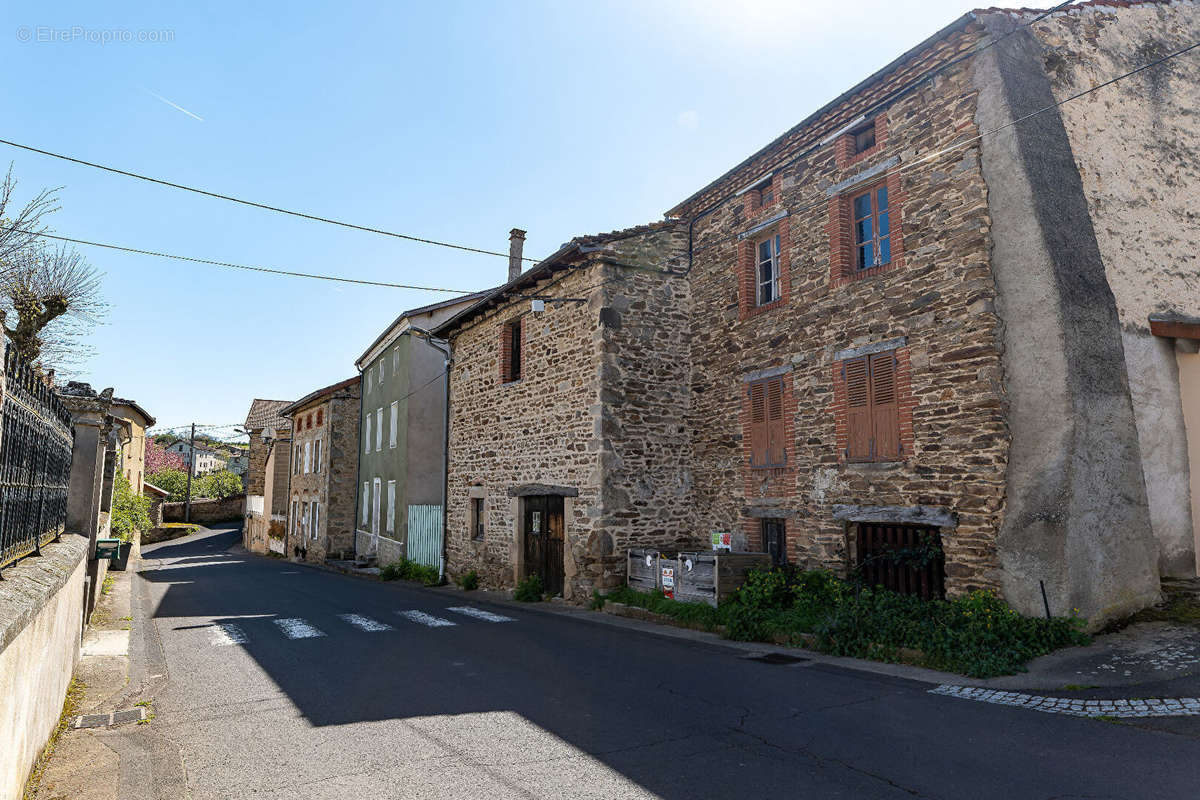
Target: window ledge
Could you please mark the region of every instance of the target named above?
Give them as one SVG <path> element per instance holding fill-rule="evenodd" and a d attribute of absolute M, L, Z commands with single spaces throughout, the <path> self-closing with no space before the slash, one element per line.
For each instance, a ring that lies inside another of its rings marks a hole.
<path fill-rule="evenodd" d="M 897 461 L 863 462 L 846 462 L 844 466 L 849 472 L 869 473 L 890 472 L 905 468 L 905 463 L 902 459 Z"/>

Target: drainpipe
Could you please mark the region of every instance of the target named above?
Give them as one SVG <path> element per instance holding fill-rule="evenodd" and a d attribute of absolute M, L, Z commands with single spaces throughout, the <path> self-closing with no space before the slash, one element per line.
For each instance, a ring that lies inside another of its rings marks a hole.
<path fill-rule="evenodd" d="M 445 578 L 446 547 L 448 528 L 448 454 L 450 414 L 450 391 L 449 374 L 452 361 L 452 353 L 448 339 L 441 339 L 424 329 L 410 326 L 410 330 L 419 334 L 426 344 L 444 354 L 444 368 L 445 388 L 443 434 L 443 476 L 442 497 L 443 519 L 443 539 L 439 563 L 439 583 Z"/>

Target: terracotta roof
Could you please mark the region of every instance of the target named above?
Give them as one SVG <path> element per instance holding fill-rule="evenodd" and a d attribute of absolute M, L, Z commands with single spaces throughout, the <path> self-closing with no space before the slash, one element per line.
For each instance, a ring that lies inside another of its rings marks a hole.
<path fill-rule="evenodd" d="M 263 429 L 271 427 L 277 430 L 291 430 L 291 422 L 287 417 L 281 416 L 281 410 L 294 401 L 259 399 L 254 399 L 245 421 L 245 429 L 250 430 Z"/>
<path fill-rule="evenodd" d="M 146 422 L 146 427 L 152 426 L 156 423 L 156 419 L 151 415 L 135 401 L 122 398 L 115 397 L 111 400 L 113 405 L 122 405 L 127 406 L 133 409 L 145 418 Z"/>
<path fill-rule="evenodd" d="M 317 390 L 278 410 L 281 416 L 289 416 L 318 400 L 341 390 L 359 384 L 360 376 L 356 375 L 353 377 Z"/>
<path fill-rule="evenodd" d="M 578 236 L 565 243 L 554 253 L 506 284 L 486 292 L 483 298 L 447 320 L 433 330 L 434 334 L 441 336 L 495 304 L 504 300 L 512 292 L 535 283 L 564 268 L 563 262 L 567 257 L 577 253 L 586 253 L 601 249 L 607 244 L 651 232 L 668 229 L 680 224 L 681 220 L 669 218 L 660 221 L 609 232 Z"/>

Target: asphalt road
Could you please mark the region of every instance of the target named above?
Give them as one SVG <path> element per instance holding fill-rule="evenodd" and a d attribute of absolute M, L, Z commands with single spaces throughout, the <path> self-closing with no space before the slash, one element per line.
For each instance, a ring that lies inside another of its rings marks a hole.
<path fill-rule="evenodd" d="M 153 695 L 155 719 L 137 730 L 138 775 L 123 775 L 123 797 L 210 798 L 592 798 L 1153 798 L 1200 796 L 1200 742 L 1187 736 L 930 695 L 928 685 L 804 661 L 777 665 L 747 659 L 742 650 L 658 636 L 525 608 L 462 601 L 456 594 L 363 580 L 231 551 L 239 533 L 222 531 L 147 548 L 135 594 L 135 660 Z"/>

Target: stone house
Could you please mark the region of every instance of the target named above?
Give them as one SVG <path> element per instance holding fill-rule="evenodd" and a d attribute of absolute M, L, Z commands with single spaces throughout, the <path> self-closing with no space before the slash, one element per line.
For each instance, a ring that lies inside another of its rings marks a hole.
<path fill-rule="evenodd" d="M 353 554 L 358 444 L 359 394 L 360 380 L 357 376 L 315 391 L 280 410 L 280 415 L 290 418 L 292 427 L 291 461 L 288 492 L 288 557 L 321 563 L 328 558 L 346 558 Z"/>
<path fill-rule="evenodd" d="M 1200 19 L 1189 2 L 1084 2 L 1040 18 L 1037 11 L 993 9 L 968 13 L 818 110 L 632 237 L 579 239 L 438 329 L 454 345 L 447 551 L 452 574 L 476 568 L 490 585 L 508 586 L 524 575 L 532 513 L 565 515 L 564 593 L 575 600 L 620 580 L 622 549 L 632 543 L 707 541 L 712 533 L 728 533 L 736 548 L 771 552 L 779 561 L 840 571 L 892 563 L 878 578 L 894 588 L 932 594 L 996 588 L 1023 614 L 1043 613 L 1042 586 L 1053 614 L 1080 613 L 1095 625 L 1143 607 L 1159 597 L 1159 576 L 1195 576 L 1198 469 L 1200 292 L 1196 262 L 1197 108 L 1200 94 L 1194 63 L 1181 57 L 1076 99 L 1067 98 L 1200 39 Z M 645 259 L 615 252 L 654 239 Z M 507 372 L 513 346 L 520 349 L 519 381 Z M 922 565 L 894 561 L 897 552 L 916 549 Z M 553 298 L 538 315 L 529 303 L 540 296 Z"/>
<path fill-rule="evenodd" d="M 356 535 L 354 553 L 386 564 L 403 557 L 440 568 L 443 549 L 442 532 L 445 462 L 446 388 L 447 353 L 444 344 L 429 338 L 429 329 L 481 298 L 482 294 L 472 294 L 402 312 L 372 343 L 355 363 L 360 373 L 361 405 L 359 423 Z"/>
<path fill-rule="evenodd" d="M 291 446 L 291 420 L 279 412 L 293 401 L 255 399 L 250 407 L 244 427 L 249 437 L 248 468 L 245 478 L 246 498 L 243 543 L 248 550 L 257 553 L 275 552 L 282 555 L 286 549 L 286 532 L 288 497 L 288 486 Z"/>
<path fill-rule="evenodd" d="M 121 442 L 120 455 L 120 467 L 129 483 L 134 494 L 141 494 L 144 485 L 146 437 L 146 429 L 153 426 L 156 420 L 143 408 L 134 401 L 126 399 L 114 397 L 110 409 L 112 415 L 126 420 L 129 426 L 130 436 Z"/>
<path fill-rule="evenodd" d="M 169 445 L 166 450 L 179 454 L 183 459 L 186 467 L 192 464 L 194 450 L 195 463 L 193 475 L 201 475 L 217 471 L 224 468 L 225 463 L 217 452 L 211 448 L 198 444 L 193 447 L 188 440 L 180 440 Z"/>

